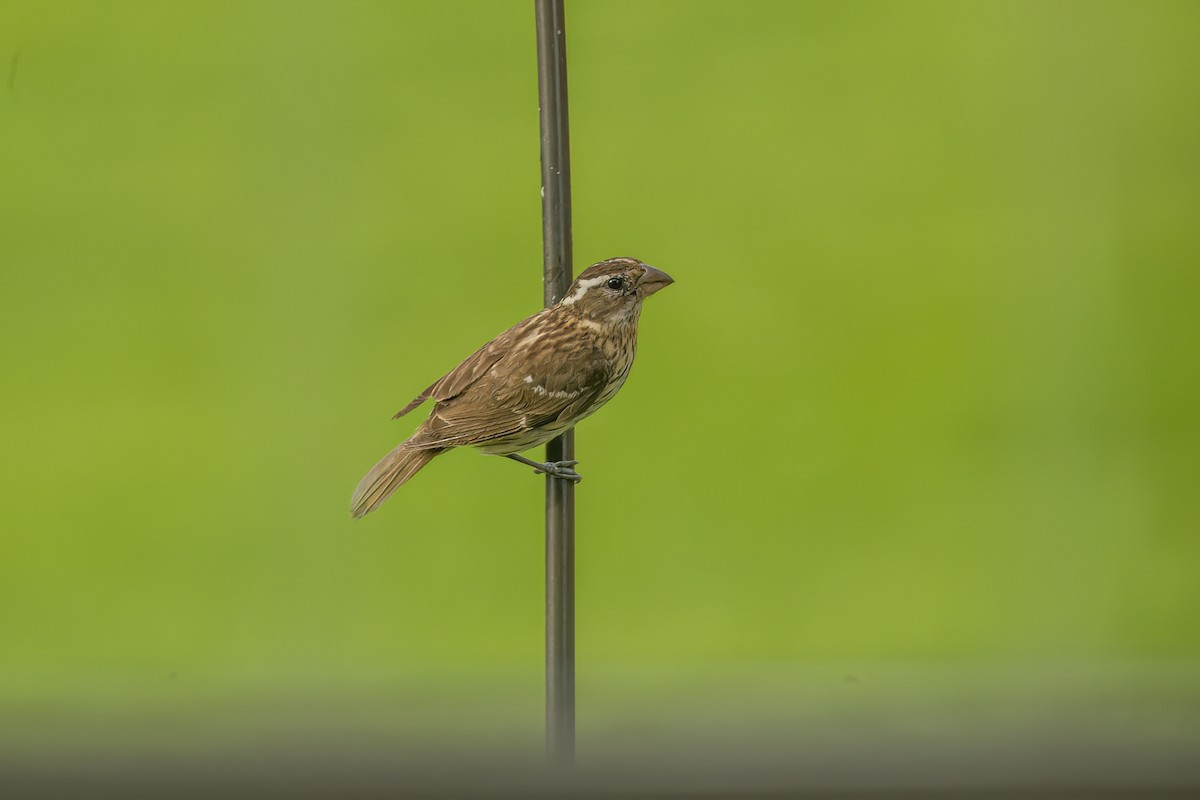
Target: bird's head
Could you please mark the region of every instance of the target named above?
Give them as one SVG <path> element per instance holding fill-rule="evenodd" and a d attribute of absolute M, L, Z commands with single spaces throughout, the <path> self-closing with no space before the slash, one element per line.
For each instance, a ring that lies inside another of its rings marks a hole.
<path fill-rule="evenodd" d="M 609 259 L 592 265 L 578 275 L 558 305 L 590 319 L 618 324 L 637 321 L 643 299 L 674 282 L 672 278 L 664 272 L 633 258 L 622 257 Z"/>

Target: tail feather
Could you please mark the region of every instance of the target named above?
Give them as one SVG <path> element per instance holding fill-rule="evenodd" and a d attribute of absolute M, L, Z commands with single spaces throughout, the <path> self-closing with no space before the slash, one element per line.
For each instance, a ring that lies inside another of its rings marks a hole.
<path fill-rule="evenodd" d="M 359 518 L 376 509 L 398 488 L 444 450 L 438 449 L 412 449 L 402 443 L 384 457 L 365 475 L 356 488 L 351 501 L 351 513 L 354 518 Z"/>

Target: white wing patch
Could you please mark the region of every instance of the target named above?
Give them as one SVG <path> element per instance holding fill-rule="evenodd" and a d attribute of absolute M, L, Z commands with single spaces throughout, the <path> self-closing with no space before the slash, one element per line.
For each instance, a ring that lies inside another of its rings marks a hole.
<path fill-rule="evenodd" d="M 560 390 L 548 391 L 543 385 L 535 385 L 531 387 L 535 395 L 544 396 L 556 399 L 573 399 L 579 396 L 581 392 L 578 390 L 568 391 Z"/>

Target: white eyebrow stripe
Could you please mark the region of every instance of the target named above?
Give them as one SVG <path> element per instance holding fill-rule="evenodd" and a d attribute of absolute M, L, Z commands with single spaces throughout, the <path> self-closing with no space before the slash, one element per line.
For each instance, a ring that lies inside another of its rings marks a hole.
<path fill-rule="evenodd" d="M 568 306 L 573 304 L 579 300 L 589 290 L 603 283 L 610 276 L 601 276 L 590 279 L 581 282 L 575 292 L 560 301 L 560 305 Z"/>

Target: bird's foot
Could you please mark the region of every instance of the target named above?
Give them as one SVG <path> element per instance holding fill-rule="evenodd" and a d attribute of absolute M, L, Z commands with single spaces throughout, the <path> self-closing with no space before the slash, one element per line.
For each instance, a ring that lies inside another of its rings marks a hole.
<path fill-rule="evenodd" d="M 580 462 L 577 460 L 562 460 L 564 461 L 547 462 L 539 468 L 535 468 L 535 474 L 541 472 L 548 475 L 573 482 L 578 484 L 583 478 L 572 468 Z"/>
<path fill-rule="evenodd" d="M 508 457 L 533 468 L 535 474 L 542 474 L 577 483 L 583 478 L 572 468 L 580 462 L 576 460 L 566 460 L 550 462 L 540 462 L 529 459 L 516 454 L 510 454 Z"/>

